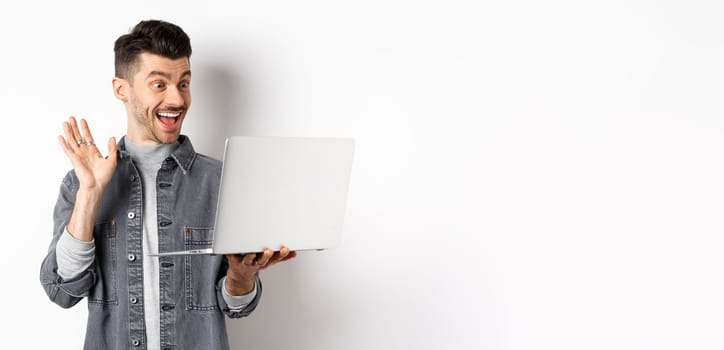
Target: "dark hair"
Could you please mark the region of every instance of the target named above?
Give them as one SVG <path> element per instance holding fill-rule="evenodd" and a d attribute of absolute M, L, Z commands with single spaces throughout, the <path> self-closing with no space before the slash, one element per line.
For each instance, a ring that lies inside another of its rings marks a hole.
<path fill-rule="evenodd" d="M 115 58 L 115 75 L 121 78 L 128 79 L 132 78 L 134 65 L 137 58 L 141 53 L 151 53 L 172 59 L 176 59 L 184 57 L 190 58 L 192 51 L 189 38 L 185 32 L 177 25 L 167 22 L 159 20 L 149 20 L 140 22 L 127 34 L 123 35 L 117 39 L 114 46 Z"/>

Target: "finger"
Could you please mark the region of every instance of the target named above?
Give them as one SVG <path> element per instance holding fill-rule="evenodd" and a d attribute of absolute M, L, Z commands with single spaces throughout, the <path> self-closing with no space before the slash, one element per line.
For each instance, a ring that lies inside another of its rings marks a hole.
<path fill-rule="evenodd" d="M 82 136 L 86 142 L 87 143 L 93 143 L 94 139 L 92 135 L 87 122 L 85 119 L 81 119 Z"/>
<path fill-rule="evenodd" d="M 282 262 L 295 258 L 297 255 L 296 251 L 290 251 L 287 255 L 282 258 L 279 262 Z"/>
<path fill-rule="evenodd" d="M 292 251 L 288 248 L 286 247 L 282 247 L 276 255 L 274 260 L 273 262 L 274 264 L 292 259 L 297 256 L 297 255 L 296 251 Z"/>
<path fill-rule="evenodd" d="M 69 146 L 70 151 L 71 150 L 75 150 L 80 146 L 77 142 L 78 139 L 75 136 L 72 130 L 71 124 L 67 121 L 63 123 L 63 128 L 66 140 Z"/>
<path fill-rule="evenodd" d="M 230 263 L 235 264 L 242 262 L 243 258 L 241 255 L 235 254 L 227 254 L 226 256 Z"/>
<path fill-rule="evenodd" d="M 268 248 L 264 248 L 262 255 L 257 260 L 257 265 L 262 266 L 263 266 L 269 263 L 270 259 L 274 256 L 274 252 L 270 249 Z"/>
<path fill-rule="evenodd" d="M 294 251 L 292 251 L 287 248 L 284 252 L 280 251 L 274 253 L 272 257 L 262 266 L 260 266 L 260 269 L 265 269 L 278 263 L 286 261 L 296 257 L 297 253 Z"/>
<path fill-rule="evenodd" d="M 279 254 L 280 258 L 283 258 L 287 256 L 290 252 L 289 248 L 285 246 L 282 246 L 279 251 Z"/>
<path fill-rule="evenodd" d="M 243 258 L 242 263 L 245 265 L 254 265 L 254 261 L 256 257 L 256 254 L 254 253 L 248 253 L 243 256 Z"/>
<path fill-rule="evenodd" d="M 59 135 L 58 136 L 58 141 L 61 147 L 67 156 L 71 156 L 69 155 L 73 152 L 69 144 L 65 138 L 63 136 Z"/>
<path fill-rule="evenodd" d="M 289 255 L 293 253 L 289 248 L 285 246 L 281 246 L 278 253 L 278 261 L 283 261 L 288 259 Z"/>
<path fill-rule="evenodd" d="M 285 247 L 281 247 L 279 251 L 275 252 L 270 261 L 270 265 L 281 261 L 289 254 L 289 249 Z"/>
<path fill-rule="evenodd" d="M 76 141 L 79 140 L 82 142 L 83 140 L 82 135 L 79 129 L 78 124 L 75 118 L 74 117 L 70 117 L 70 125 L 74 136 Z"/>

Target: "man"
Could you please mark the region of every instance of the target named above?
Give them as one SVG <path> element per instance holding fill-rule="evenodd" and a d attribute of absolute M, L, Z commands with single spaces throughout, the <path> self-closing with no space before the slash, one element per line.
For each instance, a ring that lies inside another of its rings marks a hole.
<path fill-rule="evenodd" d="M 171 23 L 153 20 L 139 22 L 131 32 L 118 38 L 115 44 L 115 76 L 112 82 L 114 94 L 124 104 L 127 114 L 127 134 L 116 144 L 115 137 L 108 140 L 108 157 L 103 157 L 96 145 L 87 122 L 71 117 L 63 126 L 65 136 L 59 136 L 59 143 L 74 167 L 63 180 L 54 212 L 54 234 L 48 253 L 41 266 L 40 280 L 50 299 L 65 308 L 75 305 L 83 298 L 87 298 L 89 312 L 84 349 L 229 349 L 223 314 L 235 318 L 247 316 L 258 304 L 262 288 L 257 271 L 297 255 L 284 246 L 276 252 L 268 249 L 258 254 L 215 256 L 155 257 L 147 256 L 157 252 L 210 247 L 220 178 L 221 162 L 195 152 L 188 137 L 181 134 L 181 127 L 191 102 L 190 40 L 182 29 Z"/>

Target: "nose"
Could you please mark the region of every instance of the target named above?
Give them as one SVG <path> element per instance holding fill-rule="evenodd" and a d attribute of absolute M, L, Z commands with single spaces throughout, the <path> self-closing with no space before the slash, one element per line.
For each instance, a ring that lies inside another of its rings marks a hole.
<path fill-rule="evenodd" d="M 165 104 L 168 106 L 180 107 L 183 106 L 185 101 L 184 96 L 177 86 L 170 86 L 166 89 Z"/>

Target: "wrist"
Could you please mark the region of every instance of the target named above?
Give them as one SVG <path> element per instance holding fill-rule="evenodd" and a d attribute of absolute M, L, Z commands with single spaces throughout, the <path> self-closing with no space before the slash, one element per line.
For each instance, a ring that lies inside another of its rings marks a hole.
<path fill-rule="evenodd" d="M 86 187 L 80 186 L 76 194 L 76 203 L 80 202 L 93 203 L 100 202 L 104 191 L 104 189 L 100 187 Z"/>
<path fill-rule="evenodd" d="M 255 286 L 256 280 L 256 274 L 251 279 L 243 278 L 235 278 L 227 273 L 225 284 L 226 291 L 233 296 L 242 296 L 248 294 L 253 291 Z"/>
<path fill-rule="evenodd" d="M 80 187 L 77 191 L 72 215 L 66 226 L 66 230 L 76 239 L 87 242 L 92 240 L 93 236 L 93 227 L 95 223 L 96 213 L 101 202 L 102 198 L 102 190 L 90 189 Z"/>

